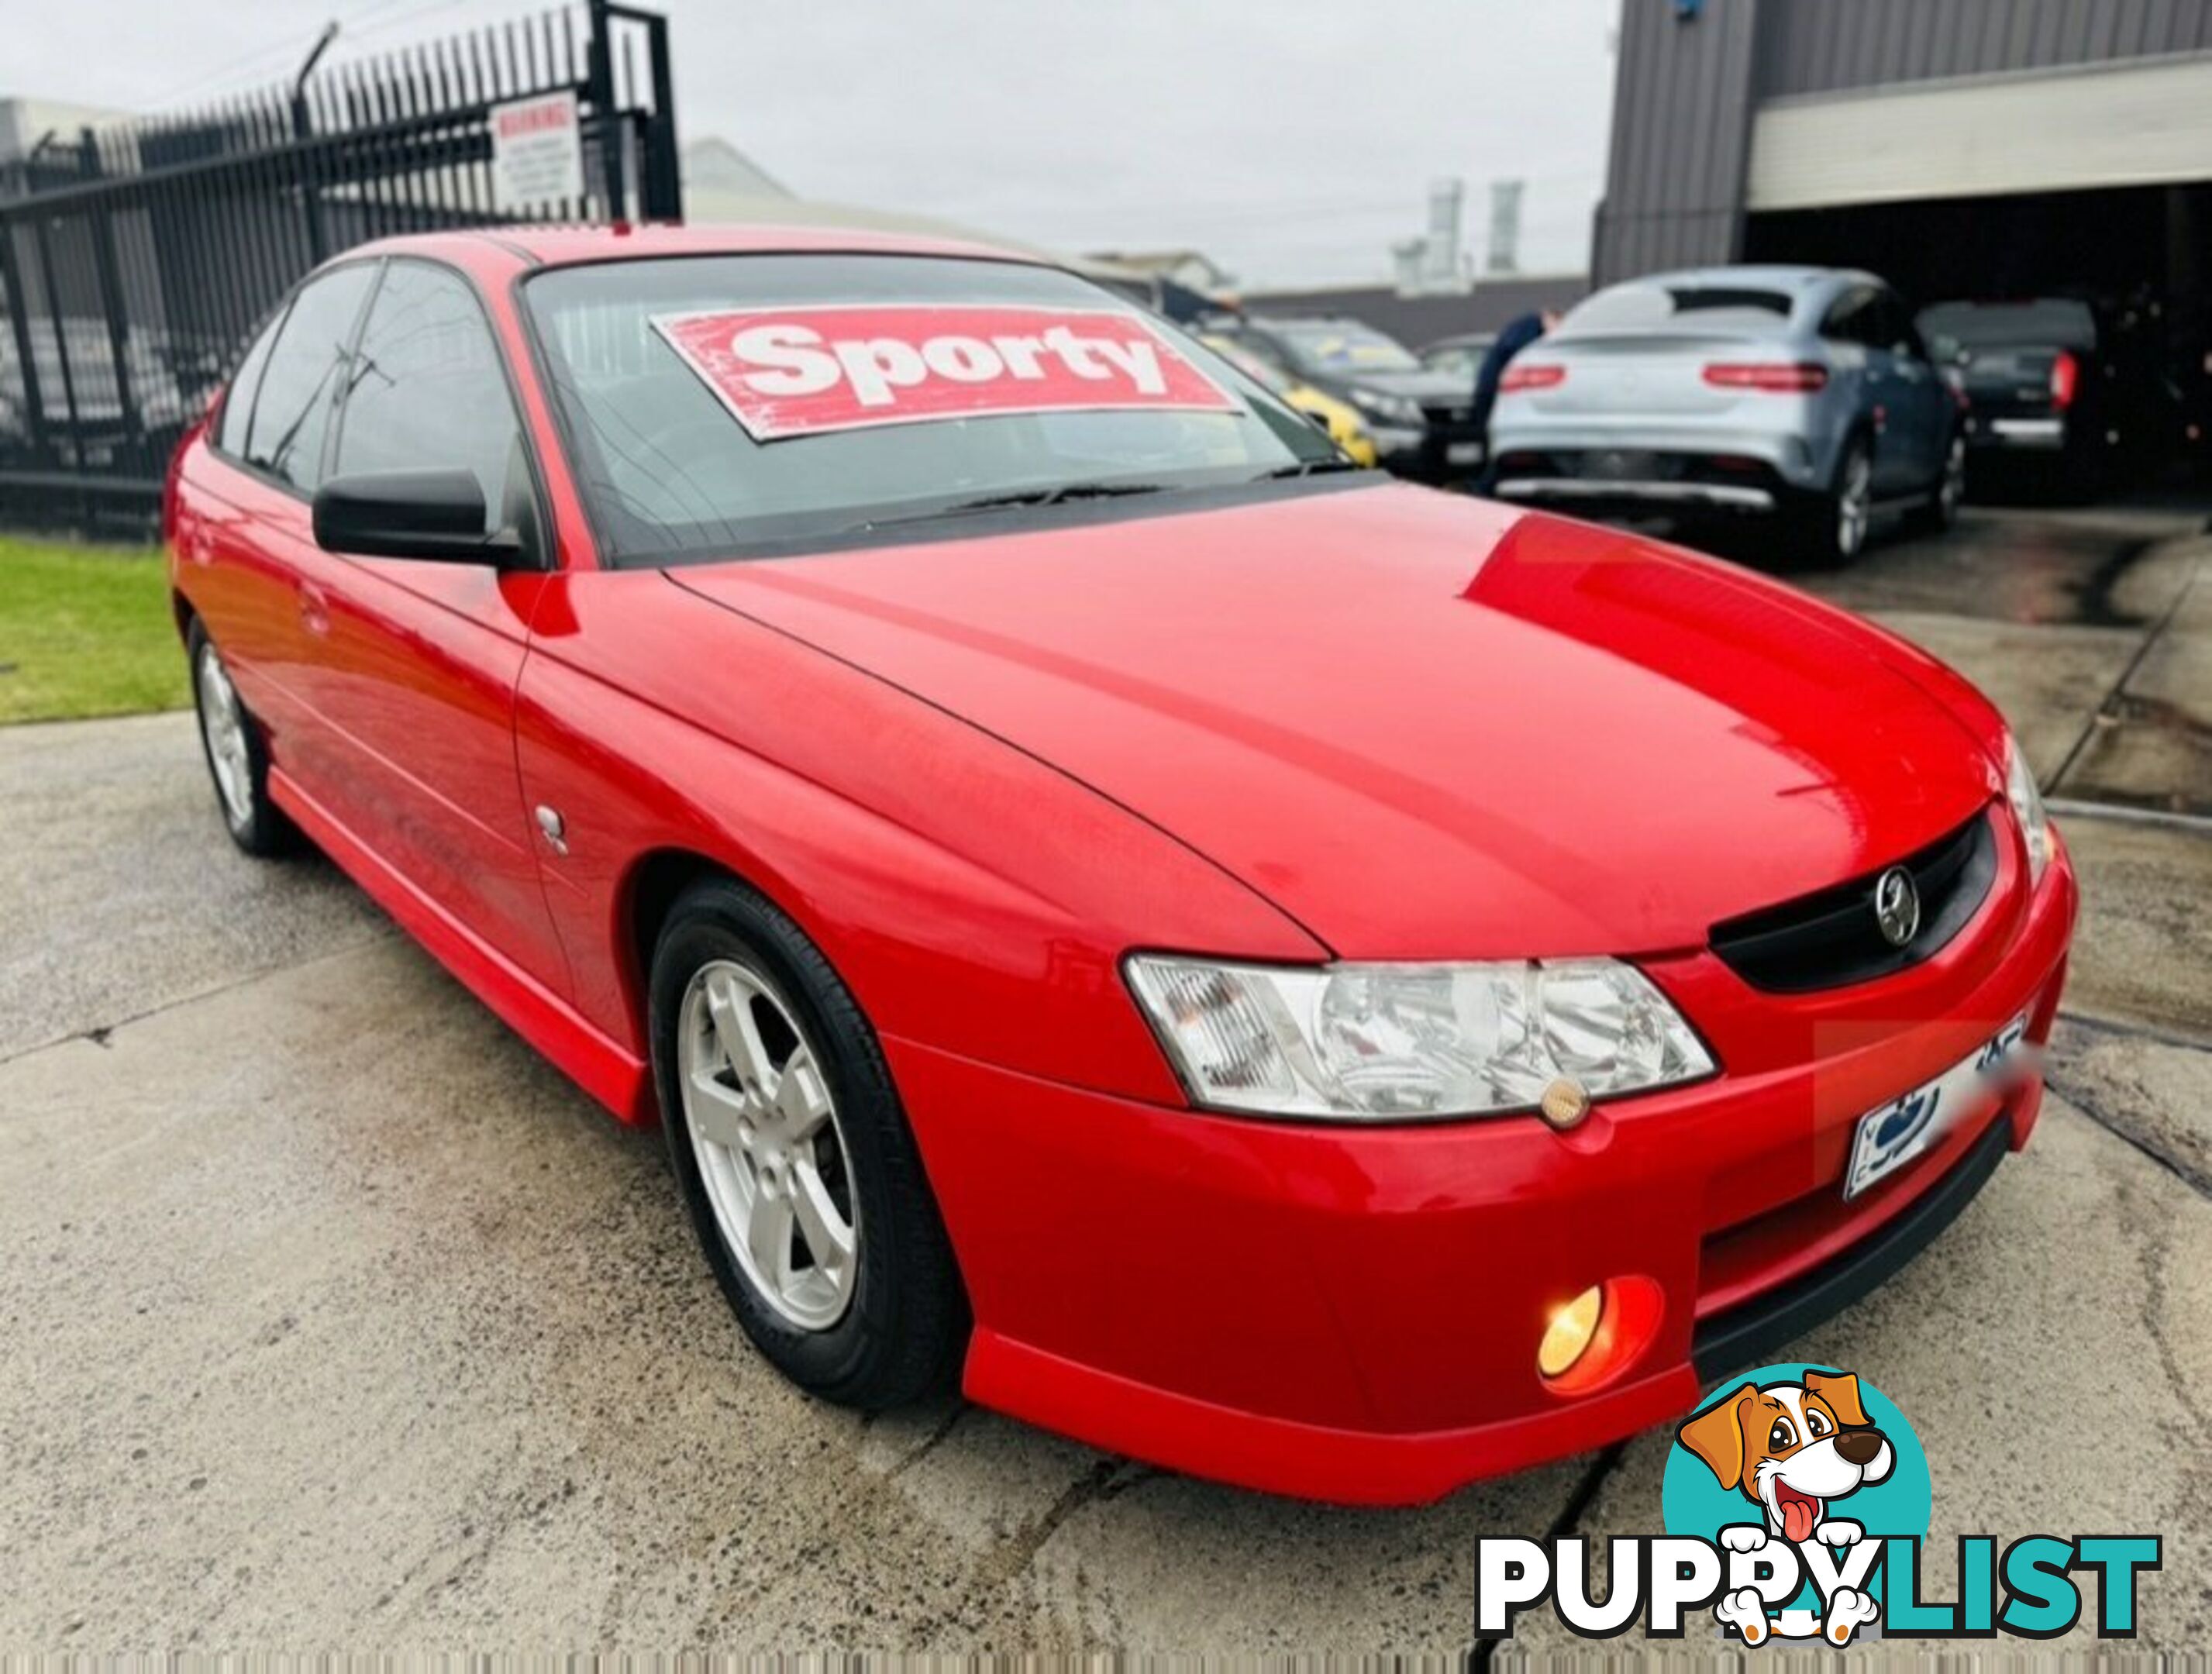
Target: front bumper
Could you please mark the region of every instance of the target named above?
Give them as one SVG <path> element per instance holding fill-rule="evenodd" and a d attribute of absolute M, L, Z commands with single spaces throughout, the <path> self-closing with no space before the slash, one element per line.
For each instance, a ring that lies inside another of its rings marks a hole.
<path fill-rule="evenodd" d="M 1485 461 L 1483 431 L 1474 425 L 1430 424 L 1417 428 L 1377 424 L 1370 420 L 1369 428 L 1381 465 L 1395 475 L 1420 482 L 1443 483 L 1470 478 L 1480 472 Z"/>
<path fill-rule="evenodd" d="M 885 1044 L 950 1230 L 976 1318 L 963 1386 L 976 1401 L 1103 1447 L 1249 1487 L 1344 1502 L 1415 1503 L 1474 1480 L 1607 1444 L 1688 1409 L 1734 1352 L 1761 1352 L 1897 1265 L 1948 1219 L 1915 1206 L 1964 1204 L 1996 1150 L 2027 1143 L 2042 1095 L 2034 1077 L 1950 1130 L 1935 1149 L 1848 1204 L 1838 1188 L 1857 1117 L 1956 1064 L 2025 1008 L 2039 1044 L 2056 1011 L 2077 896 L 2063 846 L 2031 898 L 2013 852 L 1977 920 L 1928 961 L 1883 981 L 1808 997 L 1758 994 L 1705 951 L 1644 965 L 1715 1045 L 1725 1072 L 1709 1083 L 1606 1105 L 1565 1135 L 1529 1117 L 1367 1129 L 1237 1119 L 1162 1107 L 1036 1080 L 894 1038 Z M 1537 1374 L 1534 1349 L 1553 1312 L 1589 1284 L 1633 1275 L 1653 1284 L 1664 1304 L 1651 1340 L 1597 1387 L 1566 1396 Z M 1956 1170 L 1981 1159 L 1962 1195 Z"/>

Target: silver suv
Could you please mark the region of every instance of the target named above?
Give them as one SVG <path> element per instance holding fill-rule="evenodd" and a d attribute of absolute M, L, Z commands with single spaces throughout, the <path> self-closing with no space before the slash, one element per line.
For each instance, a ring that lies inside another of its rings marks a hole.
<path fill-rule="evenodd" d="M 1965 455 L 1956 398 L 1932 364 L 1907 307 L 1885 282 L 1867 272 L 1782 266 L 1733 266 L 1652 275 L 1597 292 L 1507 367 L 1490 426 L 1497 496 L 1596 514 L 1756 514 L 1777 519 L 1798 554 L 1819 561 L 1844 562 L 1859 552 L 1877 511 L 1906 509 L 1929 526 L 1948 526 L 1964 493 Z"/>

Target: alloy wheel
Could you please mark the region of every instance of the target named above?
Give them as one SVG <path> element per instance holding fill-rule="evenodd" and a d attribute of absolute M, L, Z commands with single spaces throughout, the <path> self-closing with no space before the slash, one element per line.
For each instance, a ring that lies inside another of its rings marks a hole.
<path fill-rule="evenodd" d="M 204 643 L 199 653 L 196 685 L 199 719 L 220 799 L 231 826 L 242 829 L 251 824 L 253 814 L 253 776 L 245 713 L 215 646 Z"/>
<path fill-rule="evenodd" d="M 1872 474 L 1870 459 L 1863 451 L 1854 450 L 1845 462 L 1844 478 L 1837 494 L 1836 542 L 1838 552 L 1844 557 L 1856 556 L 1864 543 L 1871 515 L 1872 500 Z"/>
<path fill-rule="evenodd" d="M 821 1331 L 834 1326 L 850 1306 L 858 1275 L 860 1229 L 848 1150 L 820 1057 L 790 1007 L 764 975 L 734 961 L 714 961 L 695 972 L 684 994 L 678 1029 L 678 1066 L 685 1124 L 708 1201 L 726 1246 L 756 1295 L 787 1323 L 803 1331 Z"/>

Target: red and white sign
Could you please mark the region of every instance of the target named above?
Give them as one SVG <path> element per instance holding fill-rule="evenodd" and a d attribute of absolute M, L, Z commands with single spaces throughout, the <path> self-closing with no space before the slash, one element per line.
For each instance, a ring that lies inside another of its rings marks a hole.
<path fill-rule="evenodd" d="M 571 90 L 495 105 L 489 112 L 492 147 L 491 172 L 495 208 L 503 212 L 523 213 L 538 209 L 575 210 L 586 197 L 577 96 Z"/>
<path fill-rule="evenodd" d="M 757 440 L 927 421 L 1083 410 L 1241 411 L 1243 405 L 1136 315 L 1112 310 L 1069 310 L 998 305 L 803 305 L 656 316 L 651 323 Z"/>

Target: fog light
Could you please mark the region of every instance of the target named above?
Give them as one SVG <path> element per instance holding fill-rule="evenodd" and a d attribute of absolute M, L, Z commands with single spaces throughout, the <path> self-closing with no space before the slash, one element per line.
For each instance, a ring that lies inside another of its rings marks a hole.
<path fill-rule="evenodd" d="M 1556 1379 L 1565 1374 L 1581 1359 L 1595 1337 L 1603 1311 L 1603 1288 L 1594 1285 L 1554 1312 L 1538 1349 L 1538 1370 L 1546 1379 Z"/>

